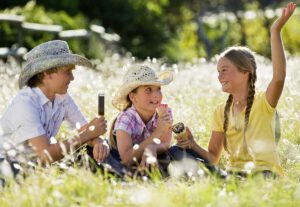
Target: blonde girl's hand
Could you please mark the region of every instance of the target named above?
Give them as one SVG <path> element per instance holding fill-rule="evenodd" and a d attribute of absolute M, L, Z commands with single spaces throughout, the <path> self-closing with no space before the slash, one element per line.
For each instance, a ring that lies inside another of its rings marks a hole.
<path fill-rule="evenodd" d="M 188 127 L 186 127 L 186 131 L 188 139 L 183 138 L 179 136 L 176 137 L 177 141 L 177 145 L 182 148 L 185 149 L 191 149 L 196 145 L 198 144 L 196 143 L 192 134 Z"/>
<path fill-rule="evenodd" d="M 289 2 L 285 8 L 283 8 L 281 16 L 278 18 L 276 20 L 272 25 L 271 27 L 271 31 L 281 31 L 281 30 L 286 23 L 292 15 L 294 11 L 296 8 L 296 4 L 292 2 L 290 2 L 290 4 Z"/>

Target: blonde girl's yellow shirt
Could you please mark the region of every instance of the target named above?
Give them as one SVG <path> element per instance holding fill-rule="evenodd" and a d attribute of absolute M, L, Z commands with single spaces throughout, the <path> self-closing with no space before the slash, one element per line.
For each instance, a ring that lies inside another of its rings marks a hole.
<path fill-rule="evenodd" d="M 271 170 L 279 175 L 283 175 L 283 171 L 280 165 L 280 161 L 277 152 L 275 140 L 275 113 L 276 109 L 269 104 L 266 98 L 265 92 L 260 92 L 255 95 L 254 101 L 251 109 L 248 126 L 246 132 L 246 141 L 248 149 L 247 151 L 243 146 L 243 134 L 245 114 L 245 108 L 239 116 L 233 116 L 232 111 L 232 106 L 230 107 L 228 128 L 226 133 L 227 137 L 227 145 L 229 153 L 229 163 L 228 170 L 235 171 L 242 171 L 247 170 L 253 172 L 267 170 Z M 225 104 L 220 104 L 215 110 L 213 119 L 212 130 L 218 132 L 224 132 L 223 128 Z"/>

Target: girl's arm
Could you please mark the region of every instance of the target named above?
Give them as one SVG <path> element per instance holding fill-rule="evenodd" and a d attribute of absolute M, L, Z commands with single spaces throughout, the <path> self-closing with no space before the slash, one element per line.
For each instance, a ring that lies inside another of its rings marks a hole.
<path fill-rule="evenodd" d="M 160 153 L 167 150 L 169 148 L 171 141 L 171 132 L 172 120 L 169 114 L 166 113 L 158 117 L 157 127 L 144 141 L 140 143 L 138 148 L 134 150 L 131 135 L 126 132 L 122 130 L 116 130 L 117 147 L 123 164 L 129 166 L 135 162 L 140 161 L 143 155 L 146 148 L 151 145 L 151 151 L 156 151 L 153 153 Z M 158 138 L 162 143 L 156 144 L 155 145 L 154 138 Z M 136 158 L 136 161 L 133 160 L 133 158 Z"/>
<path fill-rule="evenodd" d="M 135 163 L 136 162 L 132 159 L 134 158 L 138 161 L 140 161 L 144 152 L 148 145 L 153 145 L 154 143 L 153 139 L 156 138 L 162 137 L 163 133 L 163 132 L 159 130 L 155 130 L 149 137 L 139 144 L 139 147 L 136 149 L 134 149 L 132 141 L 131 135 L 126 132 L 121 130 L 117 130 L 116 133 L 118 150 L 123 164 L 127 166 L 129 166 Z M 161 143 L 157 145 L 156 149 L 157 153 L 159 153 L 164 149 L 169 149 L 164 147 L 167 146 L 166 141 L 162 141 Z M 170 136 L 170 141 L 171 139 L 171 134 Z"/>
<path fill-rule="evenodd" d="M 286 8 L 284 8 L 280 17 L 275 21 L 271 27 L 271 47 L 273 70 L 273 77 L 267 89 L 266 93 L 266 97 L 269 103 L 272 107 L 276 107 L 279 99 L 281 95 L 283 89 L 286 73 L 286 61 L 285 56 L 284 49 L 281 37 L 281 31 L 283 27 L 292 15 L 297 5 L 291 2 L 289 3 L 288 3 Z"/>
<path fill-rule="evenodd" d="M 165 152 L 169 149 L 171 145 L 172 133 L 171 129 L 163 135 L 161 139 L 161 143 L 159 144 L 154 145 L 156 146 L 156 150 L 157 154 L 160 154 Z"/>
<path fill-rule="evenodd" d="M 208 150 L 206 150 L 196 143 L 189 129 L 187 128 L 188 137 L 190 137 L 186 140 L 178 140 L 178 146 L 183 148 L 187 148 L 191 149 L 199 155 L 210 163 L 213 164 L 217 164 L 219 161 L 223 147 L 224 143 L 224 134 L 223 132 L 219 132 L 213 131 L 209 143 Z"/>

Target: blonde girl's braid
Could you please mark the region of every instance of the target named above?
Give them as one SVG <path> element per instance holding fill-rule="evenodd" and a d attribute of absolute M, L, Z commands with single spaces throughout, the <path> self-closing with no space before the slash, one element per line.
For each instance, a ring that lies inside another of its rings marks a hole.
<path fill-rule="evenodd" d="M 243 143 L 247 148 L 246 138 L 245 134 L 248 127 L 248 125 L 250 114 L 254 99 L 255 92 L 256 72 L 256 68 L 257 68 L 255 59 L 254 55 L 252 51 L 246 47 L 236 46 L 229 48 L 220 55 L 220 57 L 224 57 L 230 60 L 237 68 L 240 72 L 249 72 L 249 77 L 248 81 L 249 87 L 248 92 L 246 109 L 245 113 L 244 130 L 244 134 Z M 228 150 L 227 145 L 227 141 L 226 132 L 228 127 L 229 119 L 230 106 L 231 106 L 233 99 L 232 95 L 230 95 L 227 100 L 224 111 L 224 121 L 223 125 L 224 135 L 224 147 L 227 152 Z"/>
<path fill-rule="evenodd" d="M 256 65 L 255 59 L 253 54 L 249 52 L 245 52 L 245 54 L 243 55 L 247 56 L 248 59 L 250 63 L 252 69 L 250 73 L 249 72 L 249 77 L 248 81 L 249 85 L 248 92 L 247 100 L 247 104 L 245 112 L 244 129 L 244 133 L 243 144 L 246 149 L 247 149 L 246 135 L 246 131 L 248 127 L 249 119 L 252 106 L 254 101 L 255 91 L 255 83 L 257 78 L 256 71 L 257 66 Z"/>
<path fill-rule="evenodd" d="M 249 75 L 249 86 L 247 100 L 247 104 L 245 112 L 244 129 L 244 133 L 243 144 L 246 149 L 247 149 L 247 147 L 246 136 L 245 136 L 249 121 L 250 114 L 254 99 L 255 91 L 255 84 L 256 78 L 256 74 L 254 71 L 254 73 Z"/>
<path fill-rule="evenodd" d="M 228 97 L 228 98 L 226 102 L 224 113 L 224 120 L 223 124 L 224 136 L 224 147 L 227 152 L 228 152 L 227 143 L 227 141 L 226 132 L 228 128 L 229 116 L 230 107 L 233 101 L 233 96 L 230 94 Z"/>

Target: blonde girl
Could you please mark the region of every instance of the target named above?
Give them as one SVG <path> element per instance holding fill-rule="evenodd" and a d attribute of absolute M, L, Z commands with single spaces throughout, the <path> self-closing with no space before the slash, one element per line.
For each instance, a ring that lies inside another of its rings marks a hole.
<path fill-rule="evenodd" d="M 281 15 L 273 24 L 271 28 L 271 46 L 273 70 L 273 76 L 271 81 L 268 86 L 265 92 L 255 92 L 256 70 L 257 67 L 253 53 L 247 47 L 231 47 L 221 54 L 217 64 L 217 69 L 219 74 L 218 79 L 222 86 L 223 91 L 229 93 L 226 103 L 218 106 L 214 112 L 211 140 L 209 142 L 208 150 L 205 150 L 196 143 L 191 133 L 188 140 L 184 140 L 179 137 L 178 144 L 180 148 L 189 148 L 200 157 L 213 164 L 218 164 L 223 147 L 228 153 L 229 159 L 228 171 L 239 174 L 258 173 L 262 172 L 264 176 L 275 175 L 282 175 L 283 173 L 277 153 L 275 139 L 274 120 L 277 104 L 283 90 L 286 72 L 286 62 L 283 44 L 281 38 L 281 31 L 283 27 L 292 15 L 296 7 L 295 3 L 288 3 L 286 8 L 284 8 Z M 178 154 L 179 148 L 174 149 L 170 149 L 173 154 Z"/>

